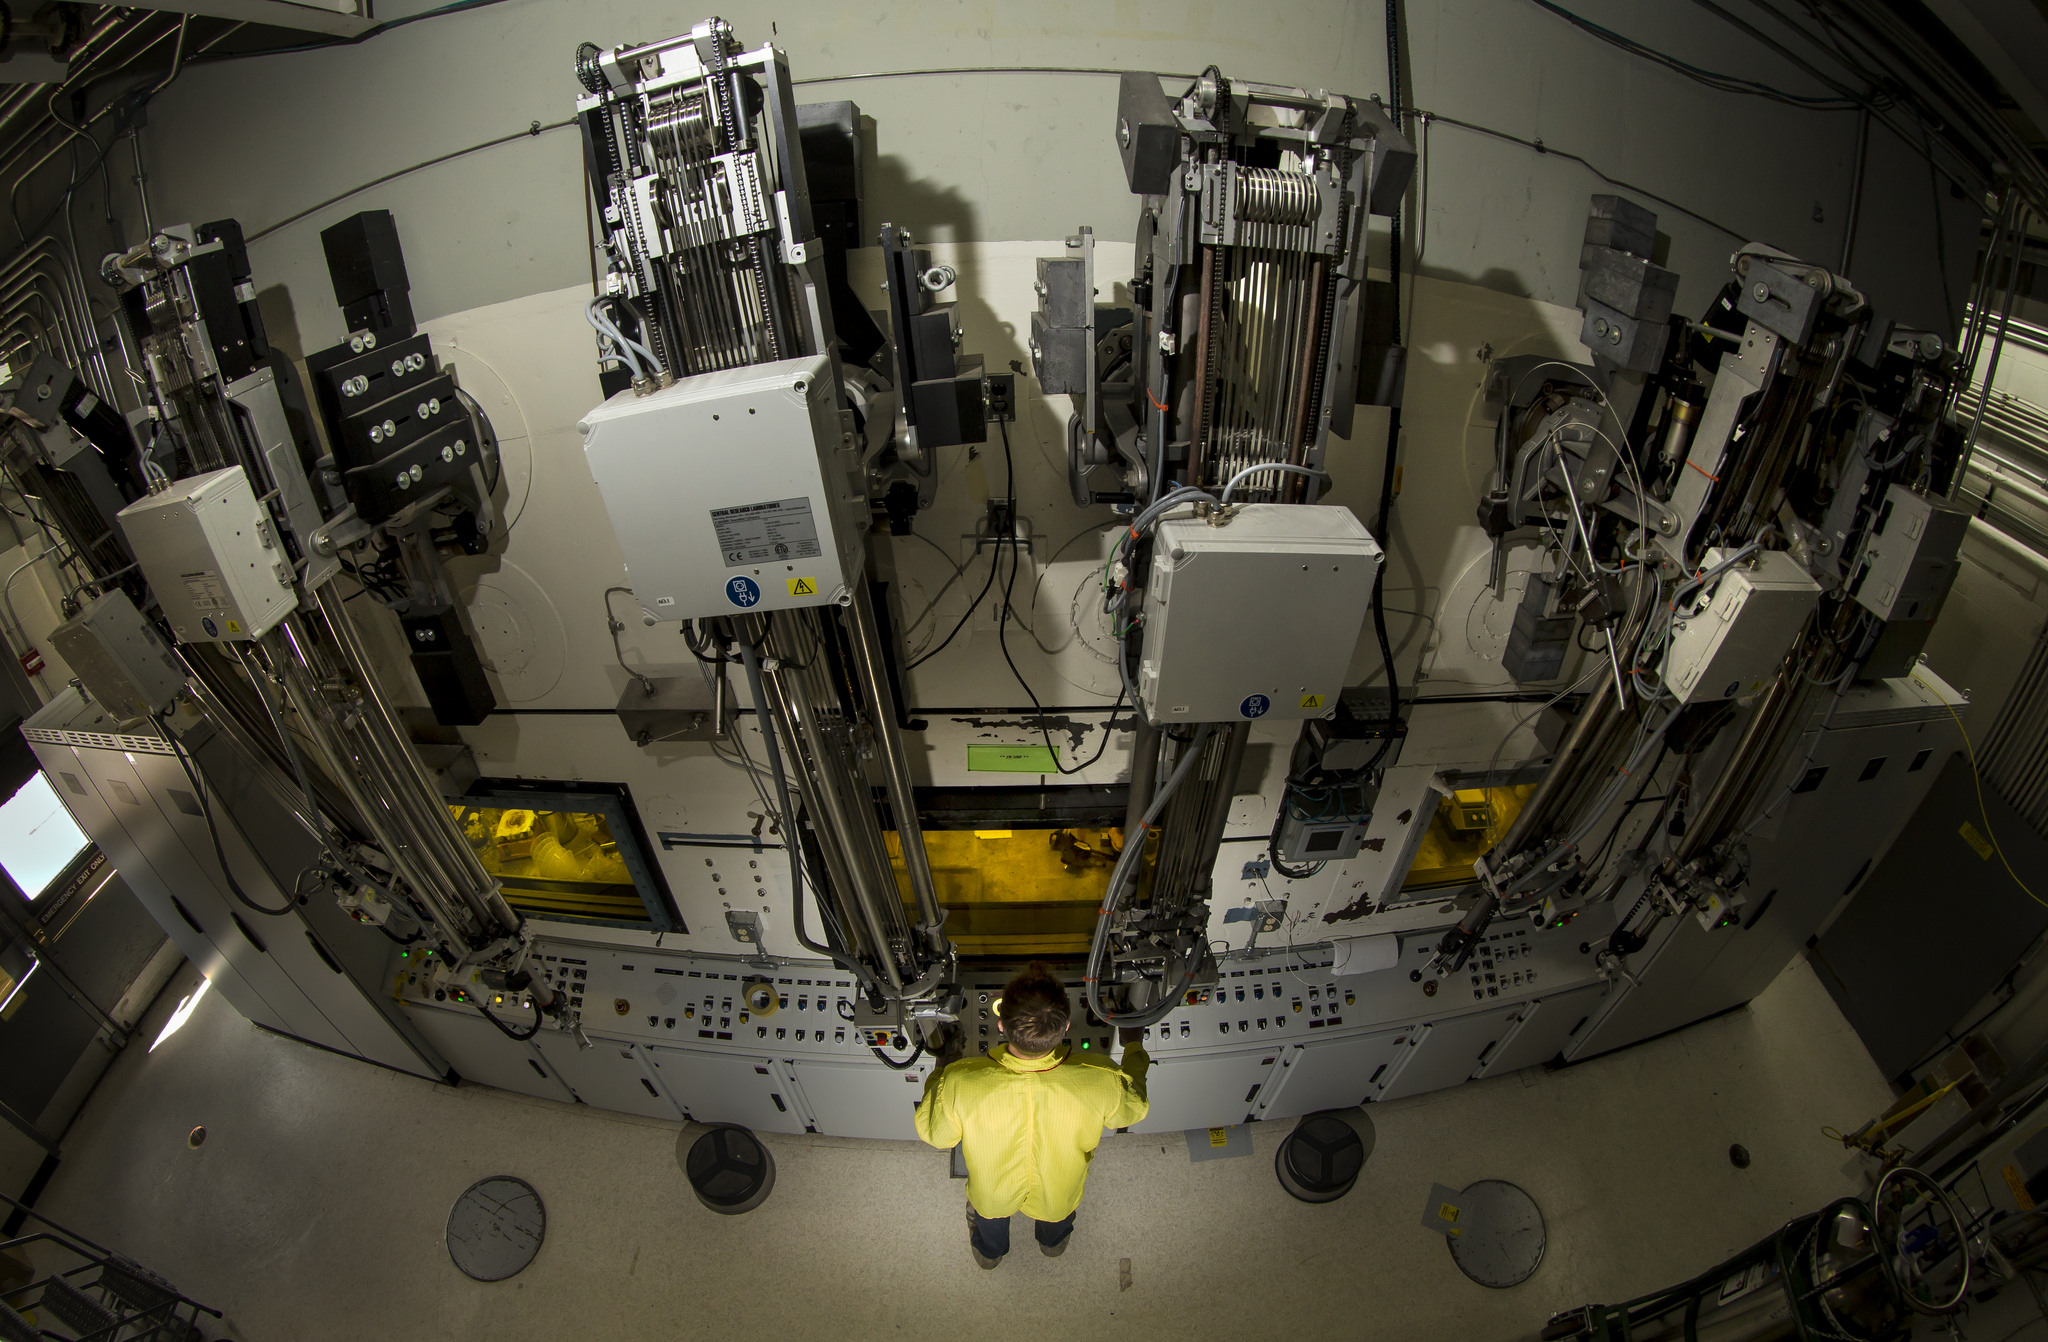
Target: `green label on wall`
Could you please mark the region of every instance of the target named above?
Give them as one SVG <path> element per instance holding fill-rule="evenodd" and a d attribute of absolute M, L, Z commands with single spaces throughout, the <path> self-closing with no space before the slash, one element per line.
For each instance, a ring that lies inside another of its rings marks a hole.
<path fill-rule="evenodd" d="M 967 768 L 973 772 L 1033 773 L 1057 773 L 1057 756 L 1055 751 L 1043 745 L 968 745 L 967 749 Z"/>

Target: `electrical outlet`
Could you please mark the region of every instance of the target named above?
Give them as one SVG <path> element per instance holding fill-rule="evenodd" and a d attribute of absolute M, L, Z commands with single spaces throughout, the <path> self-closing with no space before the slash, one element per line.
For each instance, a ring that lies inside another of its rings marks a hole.
<path fill-rule="evenodd" d="M 1015 394 L 1015 374 L 992 374 L 987 377 L 986 420 L 1014 422 L 1017 416 Z"/>
<path fill-rule="evenodd" d="M 728 910 L 725 915 L 729 930 L 734 940 L 743 944 L 759 947 L 762 943 L 763 926 L 760 914 L 752 911 Z"/>

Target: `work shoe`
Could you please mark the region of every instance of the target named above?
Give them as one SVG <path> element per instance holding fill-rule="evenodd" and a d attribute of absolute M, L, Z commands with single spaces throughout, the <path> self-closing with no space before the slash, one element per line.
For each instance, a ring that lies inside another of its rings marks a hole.
<path fill-rule="evenodd" d="M 976 1217 L 970 1202 L 965 1208 L 968 1227 L 970 1232 L 969 1245 L 971 1254 L 976 1265 L 983 1270 L 991 1270 L 999 1266 L 1001 1258 L 984 1255 L 975 1243 L 972 1235 Z"/>
<path fill-rule="evenodd" d="M 1065 1252 L 1072 1238 L 1071 1233 L 1056 1245 L 1048 1246 L 1041 1243 L 1039 1247 L 1041 1253 L 1048 1258 L 1057 1258 Z"/>

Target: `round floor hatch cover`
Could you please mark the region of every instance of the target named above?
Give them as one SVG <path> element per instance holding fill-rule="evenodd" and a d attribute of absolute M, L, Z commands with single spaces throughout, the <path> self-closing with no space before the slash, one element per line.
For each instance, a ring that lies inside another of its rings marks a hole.
<path fill-rule="evenodd" d="M 1460 1234 L 1447 1239 L 1455 1264 L 1473 1281 L 1492 1288 L 1508 1288 L 1526 1280 L 1537 1270 L 1546 1249 L 1546 1231 L 1540 1211 L 1529 1195 L 1517 1186 L 1501 1180 L 1482 1180 L 1466 1187 L 1460 1200 Z"/>
<path fill-rule="evenodd" d="M 544 1239 L 546 1224 L 545 1209 L 536 1191 L 523 1180 L 510 1176 L 493 1176 L 476 1182 L 456 1200 L 447 1224 L 446 1239 L 451 1259 L 463 1273 L 479 1281 L 500 1281 L 514 1276 L 534 1260 Z"/>

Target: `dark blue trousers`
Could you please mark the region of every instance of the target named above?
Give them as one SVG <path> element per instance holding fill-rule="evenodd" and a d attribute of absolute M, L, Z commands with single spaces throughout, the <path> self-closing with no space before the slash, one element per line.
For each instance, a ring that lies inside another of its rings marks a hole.
<path fill-rule="evenodd" d="M 973 1246 L 986 1257 L 1000 1259 L 1010 1250 L 1010 1223 L 1008 1218 L 994 1219 L 982 1217 L 970 1207 L 971 1228 L 970 1236 Z M 1076 1213 L 1071 1213 L 1059 1222 L 1033 1221 L 1037 1243 L 1048 1248 L 1055 1247 L 1064 1242 L 1072 1232 Z"/>

